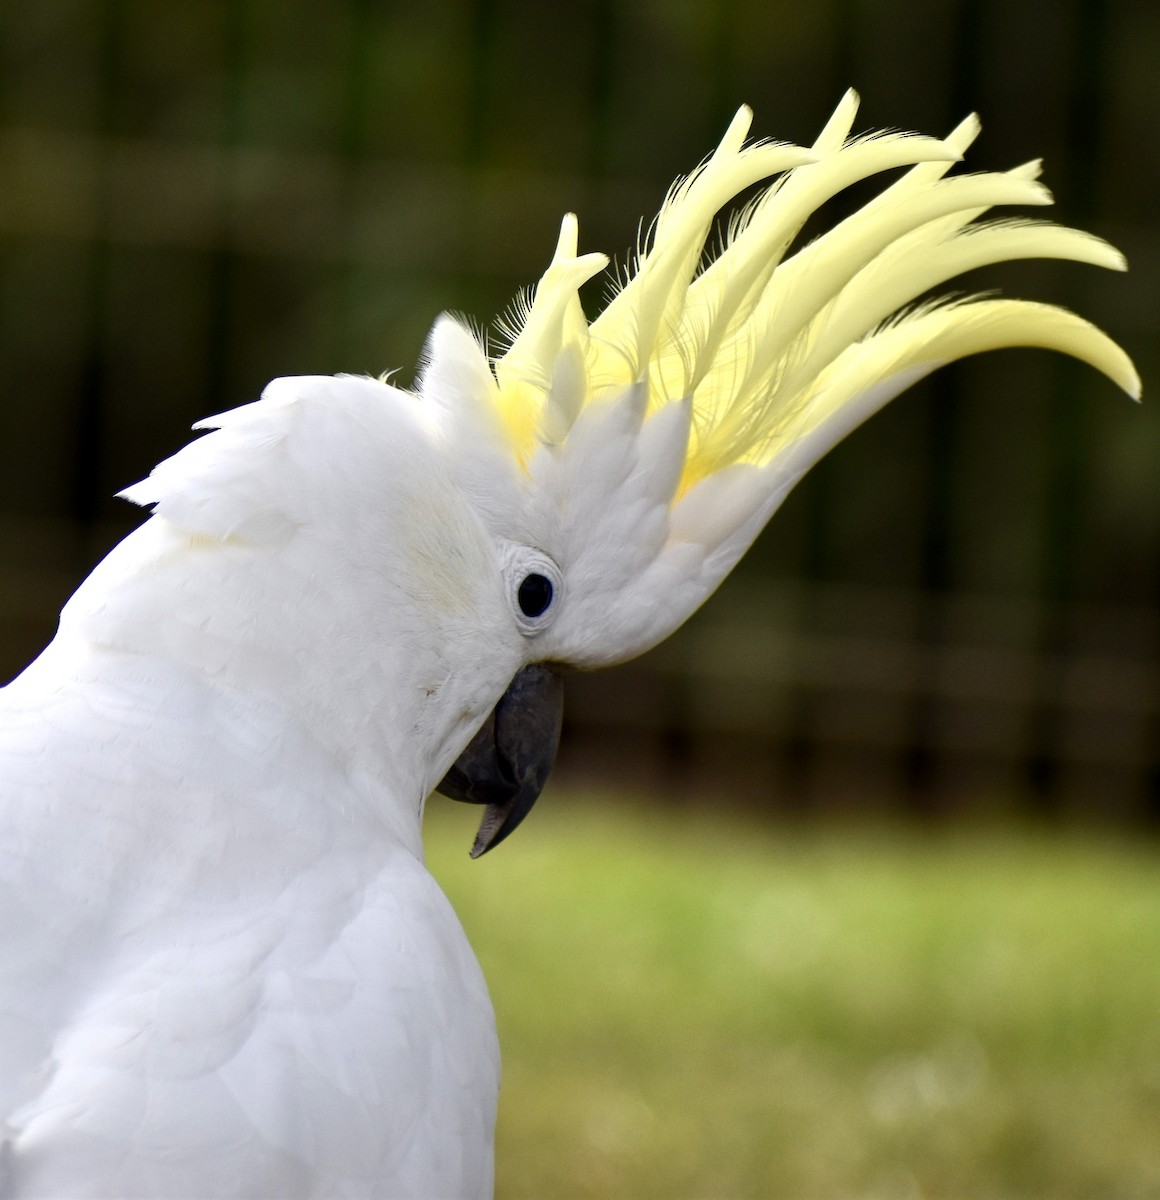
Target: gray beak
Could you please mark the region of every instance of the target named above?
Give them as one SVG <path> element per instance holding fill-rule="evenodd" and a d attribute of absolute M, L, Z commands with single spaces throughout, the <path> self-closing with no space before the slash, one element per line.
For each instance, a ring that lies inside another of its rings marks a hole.
<path fill-rule="evenodd" d="M 470 856 L 475 859 L 505 839 L 528 814 L 547 781 L 558 748 L 563 712 L 563 682 L 559 673 L 541 664 L 531 664 L 518 672 L 490 715 L 435 790 L 453 799 L 487 806 Z"/>

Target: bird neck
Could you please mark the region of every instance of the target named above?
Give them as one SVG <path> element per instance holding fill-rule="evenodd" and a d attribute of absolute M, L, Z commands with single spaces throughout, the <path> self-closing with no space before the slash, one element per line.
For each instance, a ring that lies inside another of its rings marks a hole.
<path fill-rule="evenodd" d="M 277 712 L 287 737 L 310 739 L 334 762 L 353 791 L 378 810 L 397 837 L 418 852 L 423 803 L 471 733 L 475 706 L 454 695 L 470 682 L 452 677 L 446 660 L 433 640 L 412 636 L 382 595 L 377 613 L 352 601 L 359 593 L 349 580 L 295 567 L 294 555 L 190 537 L 156 516 L 118 545 L 77 591 L 63 611 L 53 659 L 71 658 L 91 673 L 103 661 L 129 656 L 181 670 L 202 686 L 239 696 L 263 712 Z"/>

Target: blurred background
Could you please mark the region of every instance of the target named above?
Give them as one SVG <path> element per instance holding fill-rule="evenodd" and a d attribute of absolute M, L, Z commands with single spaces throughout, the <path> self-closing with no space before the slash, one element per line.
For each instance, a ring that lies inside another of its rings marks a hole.
<path fill-rule="evenodd" d="M 948 368 L 896 401 L 809 474 L 718 597 L 664 647 L 621 670 L 572 679 L 557 806 L 493 862 L 461 877 L 459 814 L 436 813 L 431 849 L 491 975 L 509 1054 L 499 1177 L 503 1195 L 1160 1195 L 1160 1048 L 1154 1027 L 1160 935 L 1150 834 L 1160 823 L 1160 487 L 1160 414 L 1134 406 L 1093 372 L 1041 351 L 1006 351 Z M 153 0 L 11 0 L 0 7 L 0 677 L 11 677 L 51 635 L 60 603 L 141 515 L 112 496 L 185 442 L 193 420 L 251 399 L 277 374 L 395 370 L 407 385 L 433 317 L 446 308 L 490 320 L 548 263 L 561 213 L 580 213 L 582 247 L 625 255 L 672 180 L 707 154 L 741 101 L 755 108 L 754 134 L 809 143 L 849 84 L 865 97 L 856 130 L 892 126 L 943 134 L 973 108 L 985 125 L 968 165 L 995 170 L 1043 155 L 1059 221 L 1100 233 L 1128 254 L 1127 277 L 1069 264 L 1025 263 L 968 278 L 965 285 L 1064 303 L 1105 327 L 1134 356 L 1148 392 L 1160 375 L 1153 325 L 1160 305 L 1159 8 L 1148 0 L 812 0 L 583 0 L 559 5 L 517 0 Z M 719 1016 L 707 999 L 731 989 L 763 1020 L 687 1059 L 685 1090 L 663 1073 L 675 1056 L 656 1016 L 693 997 L 679 1043 L 687 1052 Z M 723 894 L 735 899 L 699 936 L 749 973 L 743 985 L 711 974 L 672 978 L 674 951 Z M 504 924 L 515 879 L 523 902 L 567 895 L 571 909 L 543 908 L 543 939 Z M 551 1055 L 564 1043 L 600 1074 L 583 1119 L 566 1108 L 588 1094 Z M 1018 1029 L 969 1023 L 967 997 L 1010 1017 L 1024 994 L 1040 997 Z M 790 1008 L 773 961 L 824 965 Z M 592 983 L 631 961 L 639 968 L 623 1012 Z M 633 838 L 669 858 L 611 865 Z M 893 961 L 916 1006 L 874 985 Z M 978 936 L 977 970 L 938 957 Z M 868 989 L 889 1019 L 841 1008 Z M 754 913 L 784 940 L 754 952 Z M 553 947 L 584 977 L 558 977 L 544 968 Z M 873 820 L 869 843 L 832 834 Z M 1096 1109 L 1119 1131 L 1091 1142 Z M 1094 954 L 1107 993 L 1085 992 Z M 549 1135 L 545 1095 L 564 1106 Z M 1099 834 L 1098 854 L 1065 848 Z M 565 1144 L 580 1154 L 564 1187 Z M 564 939 L 579 910 L 594 920 Z M 545 1011 L 559 1023 L 537 1040 Z"/>
<path fill-rule="evenodd" d="M 139 515 L 112 495 L 183 443 L 193 420 L 252 398 L 277 374 L 398 369 L 408 383 L 433 316 L 448 308 L 489 321 L 547 264 L 561 213 L 580 213 L 583 246 L 625 255 L 671 180 L 710 150 L 741 100 L 756 109 L 755 133 L 809 143 L 849 83 L 865 96 L 856 129 L 892 126 L 942 133 L 973 108 L 985 122 L 970 165 L 994 170 L 1043 154 L 1059 220 L 1096 231 L 1126 251 L 1132 268 L 1126 278 L 1071 264 L 1029 263 L 975 275 L 965 284 L 1069 304 L 1108 329 L 1135 356 L 1146 386 L 1157 376 L 1153 326 L 1160 299 L 1155 123 L 1160 116 L 1160 18 L 1153 5 L 1087 0 L 926 4 L 830 0 L 804 6 L 742 0 L 552 5 L 495 0 L 340 0 L 322 5 L 290 0 L 39 0 L 0 8 L 3 277 L 0 316 L 2 562 L 0 671 L 11 674 L 49 637 L 60 600 Z M 1156 601 L 1160 591 L 1160 418 L 1154 405 L 1136 409 L 1095 373 L 1039 351 L 1007 351 L 965 363 L 924 382 L 837 450 L 800 486 L 720 597 L 661 651 L 621 671 L 574 681 L 562 769 L 697 799 L 710 792 L 797 814 L 848 806 L 941 815 L 986 808 L 1139 823 L 1160 819 Z"/>

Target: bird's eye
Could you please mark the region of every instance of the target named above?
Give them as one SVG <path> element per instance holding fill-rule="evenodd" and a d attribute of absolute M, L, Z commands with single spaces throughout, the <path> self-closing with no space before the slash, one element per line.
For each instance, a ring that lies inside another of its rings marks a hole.
<path fill-rule="evenodd" d="M 503 572 L 509 604 L 519 630 L 525 637 L 535 637 L 542 633 L 555 621 L 563 593 L 561 572 L 556 563 L 542 551 L 536 548 L 512 543 L 507 546 L 503 554 Z"/>
<path fill-rule="evenodd" d="M 520 610 L 528 618 L 537 618 L 543 615 L 552 603 L 554 592 L 553 584 L 546 576 L 538 573 L 531 573 L 524 578 L 518 588 L 517 597 Z"/>

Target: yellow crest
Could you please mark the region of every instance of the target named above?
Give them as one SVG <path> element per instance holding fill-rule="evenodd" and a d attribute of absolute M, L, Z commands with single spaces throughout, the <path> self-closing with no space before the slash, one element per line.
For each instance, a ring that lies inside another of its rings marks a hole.
<path fill-rule="evenodd" d="M 539 441 L 561 442 L 581 409 L 647 379 L 649 411 L 676 399 L 692 397 L 692 428 L 678 494 L 732 463 L 767 463 L 869 391 L 903 378 L 909 382 L 939 365 L 978 351 L 1021 344 L 1052 348 L 1085 360 L 1138 399 L 1140 381 L 1126 353 L 1094 326 L 1060 307 L 1022 301 L 979 297 L 914 303 L 932 289 L 975 267 L 1014 258 L 1057 257 L 1123 270 L 1121 253 L 1092 235 L 1039 220 L 979 221 L 984 212 L 999 204 L 1045 205 L 1052 202 L 1034 161 L 1008 172 L 946 176 L 980 131 L 977 117 L 969 117 L 944 140 L 896 132 L 849 138 L 859 98 L 850 91 L 810 149 L 765 141 L 744 145 L 752 113 L 742 107 L 710 159 L 671 189 L 625 284 L 591 324 L 582 311 L 578 288 L 608 264 L 604 254 L 578 255 L 576 217 L 565 216 L 555 253 L 507 351 L 493 361 L 501 417 L 521 462 Z M 830 197 L 869 175 L 899 166 L 911 169 L 869 203 L 813 241 L 786 256 L 807 218 Z M 759 196 L 731 217 L 719 254 L 707 259 L 704 251 L 718 214 L 754 183 L 775 177 Z"/>

